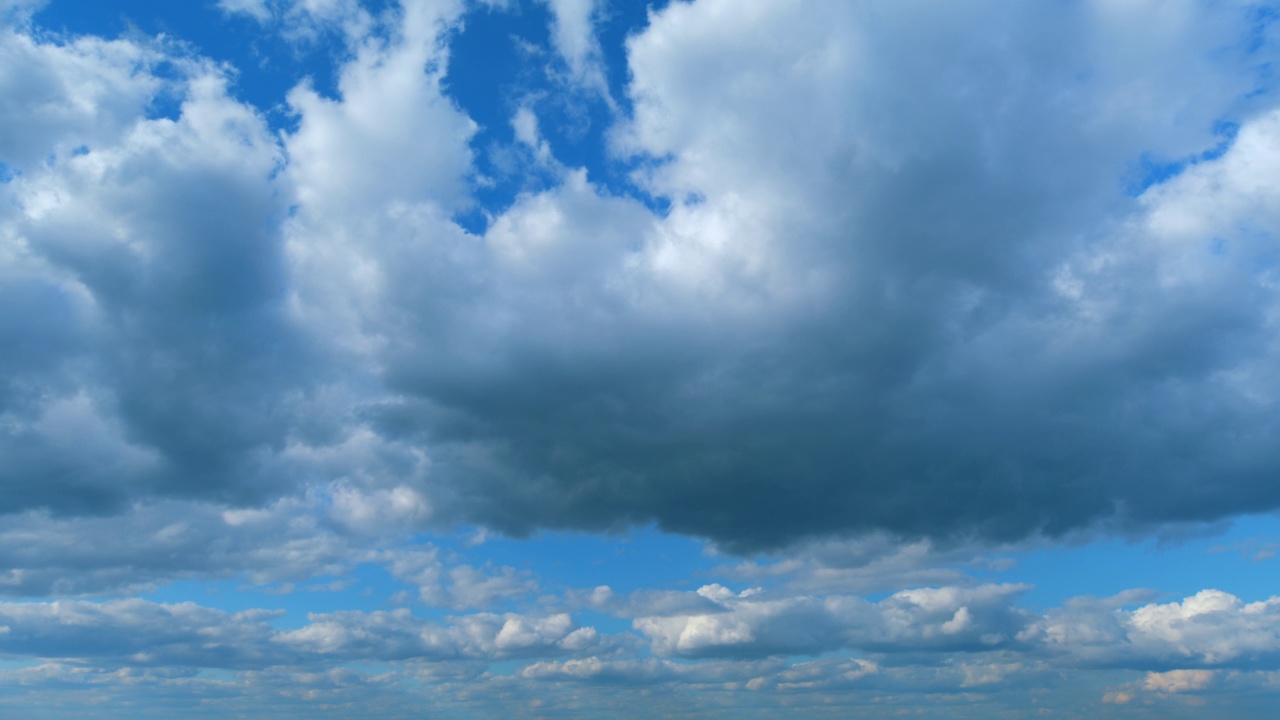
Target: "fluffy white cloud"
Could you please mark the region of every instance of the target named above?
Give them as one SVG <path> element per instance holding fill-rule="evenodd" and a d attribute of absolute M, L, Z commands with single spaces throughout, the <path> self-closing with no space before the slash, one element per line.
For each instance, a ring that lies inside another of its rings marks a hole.
<path fill-rule="evenodd" d="M 2 505 L 7 512 L 39 507 L 100 512 L 152 493 L 245 499 L 269 498 L 297 477 L 292 472 L 262 473 L 292 430 L 287 418 L 310 373 L 306 343 L 285 318 L 285 277 L 279 227 L 285 209 L 272 178 L 284 160 L 262 117 L 228 95 L 226 78 L 207 64 L 129 41 L 74 40 L 41 42 L 7 30 L 2 41 L 15 62 L 7 83 L 37 79 L 13 93 L 36 113 L 10 123 L 17 145 L 0 149 L 2 159 L 19 173 L 1 188 L 6 200 L 0 224 L 4 245 L 0 292 L 48 308 L 37 328 L 27 302 L 5 305 L 0 329 L 22 351 L 6 356 L 0 443 L 9 488 Z M 164 93 L 181 102 L 176 117 L 151 117 L 150 107 Z M 170 64 L 165 81 L 152 72 L 163 61 Z M 84 453 L 65 453 L 69 442 L 82 443 Z"/>
<path fill-rule="evenodd" d="M 136 122 L 162 92 L 173 89 L 150 71 L 166 57 L 160 48 L 123 40 L 112 41 L 94 37 L 77 38 L 64 43 L 40 42 L 28 33 L 6 26 L 0 32 L 0 89 L 9 100 L 0 113 L 5 132 L 0 140 L 0 161 L 17 171 L 35 171 L 52 156 L 66 158 L 80 147 L 97 148 L 105 143 L 114 144 L 122 133 Z"/>
<path fill-rule="evenodd" d="M 307 461 L 343 453 L 353 494 L 338 497 L 334 519 L 369 528 L 374 507 L 400 508 L 404 526 L 463 520 L 521 534 L 544 526 L 599 529 L 655 520 L 665 529 L 711 537 L 731 549 L 778 546 L 810 536 L 867 532 L 1009 539 L 1109 523 L 1131 526 L 1213 518 L 1272 506 L 1273 346 L 1268 331 L 1276 305 L 1264 248 L 1276 222 L 1266 180 L 1278 134 L 1256 68 L 1274 49 L 1249 46 L 1250 16 L 1243 8 L 1186 1 L 1146 15 L 1094 2 L 1034 11 L 988 1 L 962 11 L 761 2 L 746 11 L 717 0 L 670 4 L 627 44 L 634 112 L 614 130 L 615 150 L 637 162 L 636 181 L 670 212 L 610 194 L 583 169 L 564 169 L 555 188 L 520 196 L 476 238 L 451 220 L 471 204 L 473 124 L 446 95 L 447 41 L 466 9 L 460 3 L 407 2 L 352 26 L 333 98 L 302 84 L 288 95 L 297 127 L 276 136 L 204 63 L 137 41 L 44 41 L 10 28 L 3 51 L 35 72 L 0 77 L 24 109 L 2 160 L 22 173 L 6 184 L 4 297 L 41 303 L 57 321 L 35 328 L 26 314 L 6 313 L 0 331 L 24 350 L 4 359 L 9 466 L 24 477 L 78 477 L 75 490 L 21 481 L 6 507 L 111 508 L 140 493 L 192 494 L 241 503 L 266 502 L 306 481 L 331 482 L 332 466 Z M 1180 177 L 1129 198 L 1125 178 L 1146 156 L 1193 163 Z M 94 468 L 58 452 L 73 425 L 95 439 Z M 563 27 L 579 46 L 593 9 L 562 7 Z M 1203 156 L 1223 118 L 1241 125 L 1224 154 Z M 149 117 L 156 97 L 181 99 L 177 118 Z M 302 3 L 287 12 L 338 13 L 343 3 Z M 354 442 L 375 448 L 361 459 L 337 449 Z M 1141 22 L 1142 41 L 1111 43 Z M 151 71 L 161 61 L 178 63 L 178 77 Z M 1209 89 L 1190 103 L 1186 83 Z"/>
<path fill-rule="evenodd" d="M 816 654 L 845 648 L 888 652 L 917 650 L 986 651 L 1017 644 L 1031 617 L 1012 606 L 1010 599 L 1027 589 L 1021 585 L 903 590 L 876 604 L 852 596 L 771 598 L 768 592 L 746 591 L 736 594 L 717 584 L 698 589 L 697 594 L 718 606 L 708 613 L 637 617 L 634 627 L 652 640 L 653 650 L 661 655 L 706 656 L 755 656 L 793 654 Z"/>
<path fill-rule="evenodd" d="M 467 143 L 475 126 L 441 91 L 440 82 L 446 69 L 447 49 L 440 41 L 460 10 L 451 3 L 406 2 L 388 29 L 389 38 L 374 33 L 359 41 L 353 58 L 341 67 L 336 100 L 324 97 L 305 85 L 293 89 L 288 102 L 300 121 L 297 131 L 286 138 L 290 176 L 297 189 L 299 205 L 309 219 L 351 221 L 368 211 L 394 205 L 432 204 L 449 211 L 467 203 L 465 179 L 471 164 Z M 323 227 L 302 227 L 295 242 L 305 242 L 311 233 L 323 234 Z"/>
<path fill-rule="evenodd" d="M 498 601 L 528 597 L 537 592 L 539 585 L 530 573 L 508 566 L 479 568 L 456 562 L 435 547 L 389 551 L 383 561 L 394 576 L 417 586 L 419 600 L 430 605 L 459 609 L 488 607 Z"/>
<path fill-rule="evenodd" d="M 128 666 L 262 669 L 280 665 L 311 666 L 343 660 L 391 661 L 418 659 L 441 661 L 475 659 L 484 660 L 576 654 L 607 649 L 595 629 L 577 625 L 569 615 L 474 614 L 450 618 L 447 623 L 430 622 L 413 616 L 408 610 L 312 614 L 301 628 L 279 631 L 269 623 L 283 611 L 253 610 L 229 613 L 189 603 L 166 604 L 130 599 L 100 602 L 62 600 L 42 603 L 0 603 L 0 652 L 11 657 L 80 660 L 99 667 Z"/>
<path fill-rule="evenodd" d="M 270 646 L 268 621 L 279 613 L 252 611 L 230 614 L 189 603 L 166 605 L 137 600 L 115 600 L 99 604 L 66 600 L 49 603 L 2 603 L 0 609 L 0 652 L 15 656 L 80 659 L 100 664 L 217 667 L 221 668 L 258 667 L 283 662 L 284 656 Z"/>
<path fill-rule="evenodd" d="M 1175 670 L 1161 673 L 1148 673 L 1143 683 L 1144 690 L 1165 693 L 1175 693 L 1202 690 L 1210 686 L 1215 678 L 1215 672 L 1206 670 Z"/>
<path fill-rule="evenodd" d="M 569 170 L 553 190 L 522 196 L 491 223 L 482 243 L 455 229 L 430 202 L 388 197 L 359 215 L 327 215 L 323 232 L 296 232 L 297 257 L 328 258 L 308 272 L 320 317 L 348 328 L 394 399 L 371 412 L 387 437 L 425 448 L 435 466 L 430 499 L 441 512 L 520 534 L 544 526 L 597 529 L 654 519 L 665 529 L 711 537 L 731 549 L 778 546 L 807 536 L 866 532 L 1009 540 L 1105 524 L 1124 527 L 1215 518 L 1276 504 L 1265 472 L 1277 459 L 1266 442 L 1275 413 L 1264 372 L 1275 357 L 1267 333 L 1275 297 L 1251 253 L 1215 257 L 1208 228 L 1170 231 L 1176 199 L 1209 182 L 1224 188 L 1215 227 L 1270 226 L 1265 189 L 1258 188 L 1274 143 L 1258 64 L 1275 48 L 1250 46 L 1248 8 L 1187 1 L 1147 14 L 1094 2 L 1033 11 L 997 1 L 943 10 L 904 2 L 885 9 L 767 1 L 751 6 L 708 0 L 668 5 L 628 45 L 634 114 L 614 128 L 615 151 L 636 164 L 635 181 L 671 208 L 658 214 Z M 1130 196 L 1144 157 L 1189 162 L 1220 143 L 1214 129 L 1225 118 L 1242 126 L 1223 156 L 1204 155 L 1184 177 Z M 439 161 L 441 182 L 419 184 L 445 207 L 463 162 Z M 456 127 L 425 110 L 423 124 Z M 1115 43 L 1141 24 L 1141 41 Z M 1211 89 L 1189 101 L 1187 82 Z M 523 140 L 539 142 L 526 113 Z"/>
<path fill-rule="evenodd" d="M 598 636 L 594 628 L 577 626 L 567 613 L 533 617 L 510 613 L 500 615 L 484 613 L 452 618 L 448 625 L 427 622 L 415 617 L 406 609 L 368 613 L 344 612 L 310 615 L 306 627 L 280 633 L 278 641 L 302 653 L 321 655 L 332 660 L 396 660 L 414 658 L 442 660 L 473 658 L 492 660 L 587 651 L 598 645 Z"/>
<path fill-rule="evenodd" d="M 1280 660 L 1280 597 L 1248 604 L 1230 593 L 1208 589 L 1178 602 L 1144 605 L 1133 610 L 1111 608 L 1102 603 L 1083 602 L 1050 612 L 1030 633 L 1040 637 L 1047 650 L 1064 654 L 1073 661 L 1089 665 L 1152 668 L 1270 667 Z"/>

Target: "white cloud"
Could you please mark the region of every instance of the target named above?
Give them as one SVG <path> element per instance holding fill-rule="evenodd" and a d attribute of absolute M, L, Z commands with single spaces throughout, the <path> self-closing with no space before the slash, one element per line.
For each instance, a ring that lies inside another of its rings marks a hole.
<path fill-rule="evenodd" d="M 375 27 L 375 19 L 359 0 L 217 0 L 216 7 L 229 16 L 240 15 L 248 16 L 264 26 L 276 26 L 285 38 L 295 43 L 314 42 L 323 35 L 333 32 L 341 33 L 349 43 L 357 43 Z"/>
<path fill-rule="evenodd" d="M 1208 588 L 1180 602 L 1146 604 L 1133 610 L 1113 609 L 1105 605 L 1079 604 L 1050 612 L 1031 632 L 1042 637 L 1047 650 L 1066 655 L 1074 661 L 1090 665 L 1134 667 L 1138 669 L 1168 667 L 1183 669 L 1226 667 L 1270 666 L 1280 659 L 1280 597 L 1248 604 L 1228 593 Z"/>
<path fill-rule="evenodd" d="M 876 604 L 852 596 L 772 598 L 770 593 L 743 592 L 735 594 L 720 585 L 703 586 L 697 594 L 719 606 L 712 612 L 639 617 L 633 622 L 636 629 L 651 639 L 653 650 L 663 656 L 759 656 L 781 654 L 816 654 L 845 648 L 886 652 L 918 650 L 982 651 L 1017 645 L 1031 616 L 1013 607 L 1010 599 L 1027 589 L 1019 585 L 903 590 Z"/>
<path fill-rule="evenodd" d="M 597 645 L 588 629 L 578 627 L 567 614 L 555 614 L 533 617 L 510 613 L 500 615 L 484 613 L 451 618 L 449 624 L 431 623 L 415 617 L 406 609 L 368 613 L 346 612 L 310 615 L 306 627 L 281 633 L 277 641 L 305 655 L 318 654 L 336 660 L 399 660 L 413 658 L 444 660 L 465 658 L 496 659 L 589 651 Z"/>
<path fill-rule="evenodd" d="M 59 42 L 40 42 L 31 35 L 7 27 L 0 30 L 0 90 L 9 100 L 0 111 L 0 122 L 6 130 L 0 137 L 0 161 L 19 171 L 35 171 L 51 157 L 67 158 L 80 146 L 96 149 L 118 142 L 122 134 L 146 113 L 152 100 L 172 87 L 149 71 L 165 57 L 159 49 L 126 40 L 110 41 L 90 36 Z"/>
<path fill-rule="evenodd" d="M 424 525 L 431 515 L 431 509 L 427 500 L 416 490 L 405 485 L 398 485 L 392 488 L 364 491 L 345 484 L 333 490 L 331 516 L 346 527 L 370 534 L 382 533 L 392 528 L 403 528 L 410 529 Z"/>
<path fill-rule="evenodd" d="M 48 658 L 79 658 L 98 663 L 151 666 L 254 667 L 281 662 L 284 658 L 268 643 L 269 620 L 277 614 L 256 610 L 230 614 L 189 603 L 159 604 L 138 600 L 117 600 L 100 603 L 65 601 L 46 603 L 0 603 L 0 624 L 9 629 L 0 636 L 0 650 L 11 655 Z"/>
<path fill-rule="evenodd" d="M 1160 673 L 1148 673 L 1143 683 L 1143 688 L 1149 691 L 1171 694 L 1192 691 L 1204 690 L 1212 684 L 1215 678 L 1215 672 L 1208 670 L 1176 670 Z"/>
<path fill-rule="evenodd" d="M 358 45 L 354 58 L 342 67 L 338 83 L 340 98 L 327 99 L 304 85 L 292 90 L 288 102 L 299 118 L 298 131 L 286 137 L 290 175 L 297 188 L 298 200 L 309 215 L 329 220 L 346 220 L 368 209 L 393 204 L 431 203 L 449 211 L 466 203 L 465 177 L 470 169 L 470 152 L 467 143 L 476 126 L 440 92 L 447 54 L 439 39 L 456 18 L 456 9 L 425 2 L 408 2 L 388 41 L 376 36 L 365 37 Z M 321 228 L 309 227 L 305 232 L 320 232 Z"/>
<path fill-rule="evenodd" d="M 217 7 L 227 14 L 243 13 L 252 17 L 260 22 L 265 22 L 271 19 L 271 11 L 266 0 L 217 0 Z"/>
<path fill-rule="evenodd" d="M 595 27 L 601 8 L 597 0 L 545 0 L 552 13 L 551 33 L 555 49 L 567 64 L 574 80 L 591 90 L 599 93 L 607 101 L 612 102 L 604 72 L 600 49 Z"/>
<path fill-rule="evenodd" d="M 436 548 L 429 546 L 421 549 L 408 548 L 384 553 L 383 561 L 395 577 L 417 586 L 419 600 L 430 605 L 458 609 L 489 607 L 499 601 L 526 598 L 539 591 L 538 583 L 531 573 L 508 566 L 478 568 L 458 562 Z"/>

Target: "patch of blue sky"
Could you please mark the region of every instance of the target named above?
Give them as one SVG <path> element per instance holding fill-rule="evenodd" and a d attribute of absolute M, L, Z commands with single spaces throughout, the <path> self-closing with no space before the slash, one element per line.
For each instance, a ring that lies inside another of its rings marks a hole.
<path fill-rule="evenodd" d="M 564 532 L 542 532 L 530 539 L 488 537 L 482 545 L 468 548 L 464 537 L 443 544 L 432 537 L 431 541 L 448 547 L 466 558 L 481 558 L 499 566 L 506 565 L 534 573 L 543 586 L 586 589 L 606 584 L 619 593 L 642 589 L 690 590 L 712 580 L 709 574 L 725 559 L 708 554 L 705 542 L 696 539 L 664 533 L 654 527 L 641 527 L 610 535 Z"/>
<path fill-rule="evenodd" d="M 1126 188 L 1127 194 L 1133 197 L 1140 196 L 1150 188 L 1167 182 L 1180 175 L 1188 169 L 1200 163 L 1219 159 L 1229 150 L 1236 140 L 1240 127 L 1240 123 L 1222 118 L 1213 125 L 1212 132 L 1217 141 L 1213 146 L 1196 154 L 1174 159 L 1164 158 L 1152 153 L 1145 153 L 1140 156 L 1128 174 L 1129 178 Z"/>
<path fill-rule="evenodd" d="M 597 17 L 596 29 L 609 99 L 601 95 L 599 89 L 577 84 L 566 61 L 555 52 L 551 35 L 553 15 L 545 3 L 513 3 L 505 7 L 475 6 L 450 40 L 450 56 L 444 91 L 480 127 L 472 140 L 479 175 L 485 179 L 475 187 L 477 206 L 456 219 L 468 232 L 482 233 L 493 216 L 511 205 L 520 194 L 544 190 L 558 183 L 554 173 L 539 172 L 518 144 L 511 120 L 521 107 L 529 109 L 538 118 L 539 130 L 556 161 L 568 168 L 586 168 L 589 180 L 613 195 L 633 197 L 662 213 L 668 205 L 661 199 L 648 197 L 630 179 L 641 159 L 616 158 L 610 151 L 608 134 L 620 115 L 628 113 L 626 38 L 646 28 L 650 10 L 667 4 L 629 0 L 607 4 Z"/>
<path fill-rule="evenodd" d="M 1080 596 L 1109 597 L 1132 589 L 1151 589 L 1164 601 L 1179 600 L 1205 589 L 1216 589 L 1233 594 L 1248 602 L 1265 600 L 1280 593 L 1276 580 L 1280 567 L 1280 515 L 1259 515 L 1238 518 L 1220 532 L 1196 534 L 1174 538 L 1148 538 L 1135 542 L 1117 538 L 1101 540 L 1078 546 L 1056 545 L 1013 556 L 1017 566 L 1006 572 L 988 574 L 992 580 L 1029 583 L 1035 587 L 1022 598 L 1026 606 L 1041 609 L 1058 606 L 1067 598 Z"/>
<path fill-rule="evenodd" d="M 306 625 L 308 613 L 327 613 L 348 610 L 371 612 L 395 607 L 390 598 L 404 587 L 379 566 L 359 565 L 349 575 L 320 577 L 291 583 L 282 582 L 260 585 L 252 583 L 243 577 L 209 581 L 195 580 L 178 580 L 140 594 L 143 599 L 159 603 L 195 602 L 203 606 L 231 613 L 260 609 L 285 611 L 271 623 L 281 629 L 292 629 Z"/>
<path fill-rule="evenodd" d="M 550 56 L 550 13 L 542 3 L 516 3 L 510 9 L 478 7 L 466 16 L 462 25 L 450 40 L 450 54 L 447 72 L 443 80 L 444 92 L 479 126 L 471 142 L 479 175 L 484 179 L 473 188 L 478 205 L 455 219 L 471 233 L 482 234 L 493 214 L 511 205 L 520 193 L 540 190 L 550 186 L 550 177 L 528 173 L 528 159 L 522 156 L 511 122 L 519 107 L 537 93 L 549 91 L 551 80 L 543 70 Z"/>
<path fill-rule="evenodd" d="M 72 36 L 95 35 L 106 37 L 163 37 L 170 42 L 180 42 L 191 54 L 210 59 L 232 69 L 232 95 L 257 107 L 276 130 L 286 127 L 293 121 L 284 104 L 288 91 L 307 78 L 318 92 L 331 97 L 337 95 L 337 59 L 346 54 L 345 41 L 336 33 L 323 33 L 304 39 L 291 39 L 269 28 L 266 32 L 259 21 L 245 14 L 226 14 L 211 1 L 174 3 L 168 0 L 52 0 L 32 18 L 43 30 Z M 151 109 L 153 117 L 176 117 L 180 99 L 161 95 Z M 153 71 L 163 77 L 167 69 L 163 66 Z"/>
<path fill-rule="evenodd" d="M 1262 50 L 1269 44 L 1275 41 L 1274 35 L 1280 24 L 1280 9 L 1274 6 L 1264 4 L 1260 4 L 1251 8 L 1252 20 L 1247 46 L 1249 52 L 1256 53 Z"/>

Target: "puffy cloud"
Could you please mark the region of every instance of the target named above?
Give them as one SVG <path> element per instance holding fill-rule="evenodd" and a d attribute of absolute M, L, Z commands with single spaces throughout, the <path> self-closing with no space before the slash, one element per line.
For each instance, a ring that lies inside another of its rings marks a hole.
<path fill-rule="evenodd" d="M 475 658 L 492 660 L 586 651 L 599 644 L 594 628 L 577 626 L 567 613 L 533 617 L 510 613 L 501 615 L 484 613 L 453 618 L 451 624 L 443 625 L 427 622 L 413 616 L 405 609 L 369 613 L 349 612 L 310 615 L 306 627 L 281 633 L 279 641 L 303 653 L 320 655 L 333 660 L 398 660 L 416 658 L 441 660 Z"/>
<path fill-rule="evenodd" d="M 1143 683 L 1144 690 L 1165 693 L 1177 693 L 1191 691 L 1202 690 L 1210 686 L 1215 677 L 1214 671 L 1204 670 L 1175 670 L 1162 673 L 1148 673 Z"/>
<path fill-rule="evenodd" d="M 348 220 L 391 203 L 430 203 L 451 210 L 467 202 L 464 180 L 471 166 L 467 144 L 475 125 L 442 94 L 440 83 L 446 69 L 447 47 L 440 42 L 459 11 L 451 3 L 404 2 L 386 30 L 388 37 L 373 32 L 359 40 L 354 57 L 340 68 L 337 99 L 325 98 L 304 84 L 289 93 L 289 105 L 299 118 L 297 131 L 287 135 L 288 171 L 297 188 L 297 197 L 303 217 Z M 297 242 L 306 242 L 309 233 L 322 234 L 322 228 L 306 226 Z"/>
<path fill-rule="evenodd" d="M 1079 602 L 1051 612 L 1029 634 L 1040 636 L 1047 650 L 1064 654 L 1074 662 L 1094 666 L 1128 667 L 1138 669 L 1187 669 L 1221 667 L 1270 667 L 1280 660 L 1280 597 L 1248 604 L 1228 593 L 1208 588 L 1180 602 L 1146 604 L 1131 611 L 1109 607 L 1106 603 Z"/>
<path fill-rule="evenodd" d="M 283 611 L 251 610 L 231 614 L 191 603 L 163 604 L 137 599 L 96 602 L 64 600 L 40 603 L 0 603 L 0 652 L 12 657 L 78 660 L 100 667 L 126 666 L 265 669 L 274 666 L 311 666 L 349 660 L 380 662 L 407 660 L 486 660 L 573 654 L 607 649 L 594 628 L 578 626 L 569 615 L 476 614 L 454 617 L 444 624 L 418 619 L 405 610 L 366 612 L 348 611 L 309 615 L 307 624 L 293 630 L 278 630 L 269 623 Z"/>
<path fill-rule="evenodd" d="M 394 576 L 417 586 L 420 600 L 430 605 L 456 609 L 488 607 L 498 601 L 529 597 L 538 591 L 538 583 L 529 573 L 510 566 L 477 568 L 470 565 L 451 562 L 446 566 L 446 558 L 436 547 L 387 552 L 384 561 Z"/>
<path fill-rule="evenodd" d="M 634 622 L 635 629 L 652 639 L 653 650 L 662 655 L 699 656 L 749 656 L 815 654 L 842 649 L 855 649 L 894 652 L 921 650 L 960 652 L 992 650 L 1017 644 L 1031 617 L 1011 605 L 1010 598 L 1027 589 L 1019 586 L 903 590 L 876 604 L 853 596 L 771 598 L 768 593 L 747 591 L 736 594 L 717 584 L 698 589 L 697 594 L 718 606 L 715 612 L 693 614 L 638 617 Z"/>
<path fill-rule="evenodd" d="M 0 442 L 7 491 L 0 505 L 6 512 L 45 506 L 59 511 L 102 512 L 152 492 L 246 501 L 270 498 L 297 477 L 288 471 L 263 473 L 292 431 L 289 415 L 312 373 L 306 340 L 290 326 L 284 305 L 286 280 L 279 226 L 285 211 L 272 177 L 283 159 L 261 116 L 228 96 L 225 78 L 211 67 L 124 41 L 34 42 L 28 37 L 6 33 L 8 51 L 27 53 L 44 97 L 26 99 L 39 113 L 17 128 L 22 152 L 4 151 L 4 162 L 14 162 L 20 174 L 5 185 L 3 294 L 41 307 L 41 326 L 31 324 L 28 304 L 6 305 L 0 326 L 22 351 L 6 357 Z M 149 117 L 148 105 L 163 89 L 182 100 L 176 117 Z M 149 70 L 163 59 L 177 66 L 178 78 L 161 82 Z M 71 443 L 82 443 L 85 452 L 67 452 Z"/>
<path fill-rule="evenodd" d="M 1213 519 L 1275 506 L 1274 396 L 1269 328 L 1276 305 L 1265 250 L 1276 220 L 1266 179 L 1279 133 L 1256 67 L 1274 48 L 1250 44 L 1248 8 L 1185 0 L 1149 16 L 1094 2 L 1034 11 L 992 1 L 958 12 L 766 2 L 744 12 L 717 0 L 670 4 L 627 44 L 634 112 L 614 129 L 615 150 L 637 162 L 635 181 L 669 212 L 608 192 L 583 169 L 564 169 L 556 187 L 521 196 L 478 238 L 451 221 L 471 204 L 473 124 L 441 87 L 461 3 L 406 2 L 353 27 L 333 98 L 302 85 L 288 95 L 297 127 L 275 136 L 256 113 L 229 97 L 221 74 L 187 57 L 176 80 L 151 69 L 173 52 L 128 41 L 42 42 L 10 29 L 4 51 L 57 83 L 1 79 L 33 114 L 5 121 L 19 130 L 3 161 L 22 172 L 8 183 L 0 296 L 42 305 L 54 321 L 35 328 L 27 314 L 5 313 L 0 332 L 24 350 L 5 358 L 6 465 L 15 479 L 3 507 L 106 511 L 142 494 L 179 494 L 262 504 L 304 482 L 334 480 L 329 459 L 353 441 L 376 447 L 363 461 L 348 453 L 342 474 L 354 490 L 336 499 L 335 520 L 372 529 L 373 508 L 398 508 L 405 526 L 466 521 L 520 534 L 543 527 L 610 528 L 654 520 L 664 529 L 709 537 L 736 551 L 855 533 L 1007 540 L 1104 524 L 1127 527 Z M 1129 197 L 1125 179 L 1147 157 L 1185 164 L 1182 175 Z M 166 93 L 183 101 L 176 118 L 150 117 L 151 104 Z M 565 32 L 581 40 L 582 5 L 561 8 Z M 1213 128 L 1226 118 L 1240 127 L 1219 154 Z M 92 439 L 84 459 L 63 452 L 72 433 Z M 307 13 L 339 12 L 343 3 L 300 3 Z M 1141 22 L 1141 42 L 1111 42 Z M 1210 90 L 1190 103 L 1187 83 Z"/>
<path fill-rule="evenodd" d="M 636 182 L 672 206 L 660 217 L 569 172 L 560 188 L 522 198 L 493 222 L 482 246 L 432 224 L 426 213 L 369 231 L 397 239 L 370 253 L 382 304 L 365 304 L 386 343 L 384 382 L 398 397 L 384 409 L 381 431 L 432 449 L 444 511 L 517 534 L 545 526 L 597 529 L 654 519 L 665 530 L 708 536 L 736 551 L 779 545 L 807 537 L 885 530 L 895 535 L 1009 540 L 1100 525 L 1129 528 L 1217 518 L 1274 507 L 1271 382 L 1263 371 L 1276 355 L 1268 333 L 1276 302 L 1262 251 L 1274 221 L 1265 178 L 1277 139 L 1257 65 L 1275 53 L 1271 44 L 1251 45 L 1248 7 L 1188 1 L 1144 13 L 1093 2 L 1033 10 L 995 1 L 941 12 L 908 3 L 879 8 L 772 2 L 752 6 L 706 0 L 668 5 L 628 45 L 634 114 L 615 129 L 616 150 L 637 162 Z M 1130 195 L 1144 157 L 1183 162 L 1184 176 Z M 1191 195 L 1209 227 L 1177 221 L 1180 200 Z M 1217 156 L 1222 119 L 1240 122 L 1239 135 Z M 1142 25 L 1141 42 L 1114 42 Z M 1211 89 L 1191 101 L 1187 84 Z M 1215 255 L 1215 233 L 1232 249 Z"/>
<path fill-rule="evenodd" d="M 0 651 L 13 656 L 86 660 L 97 664 L 179 666 L 230 668 L 276 664 L 285 658 L 268 643 L 270 629 L 267 621 L 277 614 L 260 610 L 230 614 L 189 603 L 166 605 L 137 600 L 116 600 L 99 604 L 66 600 L 49 603 L 0 603 Z"/>
<path fill-rule="evenodd" d="M 322 514 L 327 498 L 318 491 L 307 497 L 284 499 L 259 509 L 242 509 L 208 503 L 171 500 L 143 501 L 116 515 L 88 517 L 62 517 L 34 511 L 8 516 L 0 536 L 0 595 L 19 597 L 69 596 L 135 592 L 179 579 L 225 579 L 243 577 L 256 584 L 304 581 L 318 576 L 346 574 L 355 563 L 373 558 L 366 540 L 336 531 L 327 525 Z"/>
<path fill-rule="evenodd" d="M 77 38 L 64 43 L 40 42 L 29 34 L 6 26 L 0 33 L 0 54 L 3 58 L 0 88 L 10 100 L 0 112 L 0 121 L 7 130 L 0 142 L 0 162 L 17 171 L 35 171 L 52 156 L 66 157 L 80 147 L 94 148 L 113 141 L 142 115 L 166 88 L 166 83 L 151 72 L 166 56 L 160 49 L 125 40 L 112 41 L 94 37 Z"/>
<path fill-rule="evenodd" d="M 386 19 L 397 29 L 386 38 L 365 33 L 339 84 L 356 102 L 323 99 L 301 86 L 291 95 L 302 118 L 296 132 L 281 140 L 258 112 L 229 95 L 227 72 L 160 40 L 46 37 L 6 27 L 0 49 L 8 58 L 0 82 L 23 110 L 4 118 L 9 145 L 0 144 L 6 177 L 0 188 L 0 336 L 13 350 L 0 359 L 0 447 L 5 485 L 0 512 L 49 509 L 56 513 L 117 513 L 153 496 L 199 497 L 216 503 L 263 504 L 336 481 L 331 516 L 350 528 L 393 532 L 425 523 L 432 513 L 420 485 L 429 461 L 423 449 L 382 440 L 358 416 L 371 382 L 361 370 L 344 377 L 332 360 L 347 350 L 340 305 L 324 305 L 317 320 L 315 297 L 346 297 L 331 288 L 322 235 L 301 251 L 288 227 L 325 221 L 318 207 L 377 196 L 430 196 L 453 208 L 462 193 L 448 188 L 468 166 L 469 121 L 444 100 L 427 65 L 442 65 L 445 50 L 437 43 L 457 9 L 428 3 L 411 3 Z M 454 130 L 455 142 L 413 143 L 414 117 L 432 114 Z M 358 193 L 361 167 L 350 140 L 363 132 L 368 143 L 355 150 L 366 157 L 381 143 L 387 160 Z M 395 142 L 425 149 L 392 174 Z M 369 513 L 384 511 L 397 518 L 374 526 Z M 383 101 L 401 104 L 403 111 L 369 110 Z M 311 213 L 289 211 L 299 197 Z"/>

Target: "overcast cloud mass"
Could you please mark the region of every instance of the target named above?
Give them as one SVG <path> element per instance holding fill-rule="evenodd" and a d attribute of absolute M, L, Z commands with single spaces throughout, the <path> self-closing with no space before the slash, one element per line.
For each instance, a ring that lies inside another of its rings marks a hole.
<path fill-rule="evenodd" d="M 752 0 L 209 0 L 166 11 L 136 1 L 0 0 L 0 708 L 29 718 L 112 717 L 749 717 L 890 717 L 1270 717 L 1280 696 L 1280 591 L 1274 584 L 1280 488 L 1280 6 L 1270 0 L 890 1 Z"/>

